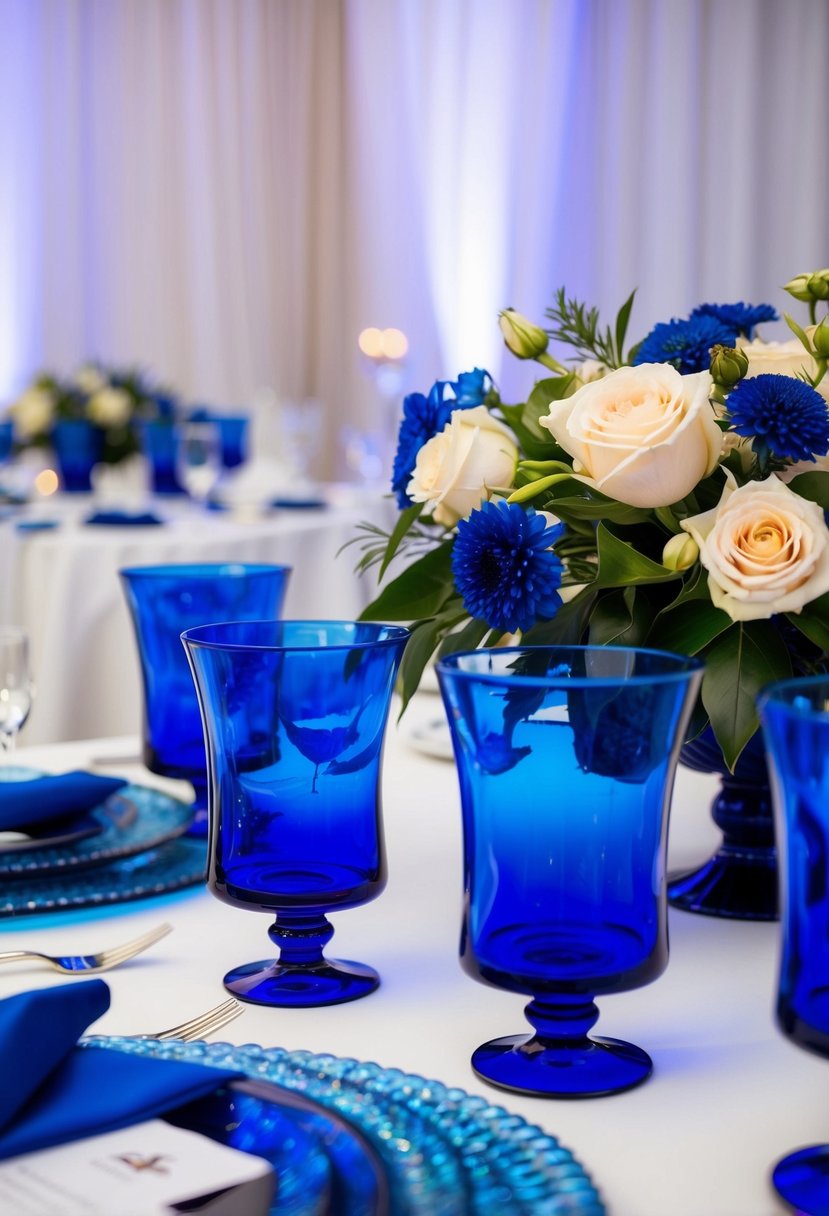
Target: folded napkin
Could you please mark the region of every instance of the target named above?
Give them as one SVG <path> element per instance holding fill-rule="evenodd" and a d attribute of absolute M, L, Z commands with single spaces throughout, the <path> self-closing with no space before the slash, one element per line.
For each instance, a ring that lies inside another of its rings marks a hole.
<path fill-rule="evenodd" d="M 37 777 L 30 780 L 0 781 L 0 831 L 24 831 L 29 827 L 53 820 L 68 819 L 86 812 L 102 803 L 108 797 L 127 784 L 126 780 L 77 770 L 58 775 Z"/>
<path fill-rule="evenodd" d="M 185 1103 L 210 1094 L 240 1073 L 193 1063 L 151 1058 L 99 1047 L 78 1048 L 77 1041 L 88 1025 L 109 1009 L 110 991 L 102 980 L 94 979 L 68 985 L 30 991 L 0 1001 L 0 1160 L 152 1119 Z"/>
<path fill-rule="evenodd" d="M 286 498 L 278 497 L 270 500 L 269 506 L 274 509 L 285 509 L 308 510 L 325 509 L 328 505 L 326 500 L 318 498 Z"/>
<path fill-rule="evenodd" d="M 163 520 L 151 512 L 130 512 L 119 510 L 99 510 L 87 517 L 84 522 L 88 525 L 115 526 L 155 526 L 163 524 Z"/>

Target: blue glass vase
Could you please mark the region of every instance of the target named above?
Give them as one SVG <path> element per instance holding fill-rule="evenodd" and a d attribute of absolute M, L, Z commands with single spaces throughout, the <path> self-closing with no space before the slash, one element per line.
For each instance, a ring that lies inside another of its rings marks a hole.
<path fill-rule="evenodd" d="M 291 567 L 266 564 L 204 563 L 130 567 L 119 571 L 137 642 L 143 686 L 143 759 L 149 771 L 191 782 L 195 790 L 193 834 L 207 834 L 207 764 L 198 701 L 181 635 L 188 628 L 216 621 L 276 618 L 280 615 Z"/>
<path fill-rule="evenodd" d="M 829 1057 L 829 676 L 784 680 L 765 689 L 759 700 L 760 716 L 768 754 L 779 857 L 780 909 L 782 936 L 776 1006 L 777 1023 L 783 1034 L 799 1047 Z M 809 1216 L 829 1216 L 829 1143 L 799 1150 L 778 1163 L 772 1175 L 774 1185 L 786 1202 Z"/>
<path fill-rule="evenodd" d="M 100 429 L 85 419 L 62 419 L 55 423 L 52 432 L 52 437 L 62 490 L 68 493 L 90 493 L 92 489 L 91 474 L 96 463 L 100 460 L 103 447 L 103 435 Z"/>
<path fill-rule="evenodd" d="M 660 976 L 668 961 L 665 865 L 669 800 L 682 736 L 701 677 L 701 664 L 690 658 L 651 651 L 608 647 L 527 647 L 454 654 L 437 663 L 437 671 L 450 724 L 460 781 L 464 844 L 464 908 L 460 951 L 463 968 L 479 981 L 533 997 L 525 1011 L 534 1033 L 498 1039 L 480 1046 L 472 1056 L 473 1071 L 496 1086 L 524 1094 L 563 1097 L 597 1096 L 629 1088 L 643 1081 L 653 1068 L 649 1056 L 634 1044 L 588 1035 L 598 1016 L 594 997 L 645 985 Z"/>
<path fill-rule="evenodd" d="M 669 903 L 684 910 L 724 918 L 765 921 L 776 920 L 778 915 L 778 875 L 771 793 L 763 737 L 759 729 L 752 737 L 741 754 L 733 774 L 729 771 L 712 730 L 708 726 L 699 736 L 682 747 L 681 762 L 695 771 L 721 774 L 720 790 L 709 808 L 712 818 L 722 833 L 722 841 L 712 856 L 699 867 L 669 876 Z"/>
<path fill-rule="evenodd" d="M 235 906 L 277 914 L 268 934 L 280 953 L 278 959 L 242 964 L 223 977 L 226 988 L 245 1001 L 274 1006 L 315 1006 L 350 1001 L 373 992 L 379 982 L 377 972 L 362 964 L 324 958 L 323 950 L 334 932 L 325 914 L 362 904 L 378 896 L 387 882 L 380 793 L 382 746 L 395 675 L 409 632 L 398 627 L 356 622 L 291 621 L 217 624 L 189 630 L 183 635 L 201 704 L 210 768 L 209 887 L 217 897 Z"/>

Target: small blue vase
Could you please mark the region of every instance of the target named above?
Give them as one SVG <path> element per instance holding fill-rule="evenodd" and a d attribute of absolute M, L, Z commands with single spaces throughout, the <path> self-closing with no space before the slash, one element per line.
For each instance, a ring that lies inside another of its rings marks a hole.
<path fill-rule="evenodd" d="M 721 789 L 711 805 L 711 816 L 723 834 L 722 842 L 712 857 L 700 867 L 670 876 L 668 888 L 669 903 L 686 911 L 726 918 L 763 921 L 775 921 L 778 916 L 778 871 L 771 795 L 763 736 L 759 730 L 752 736 L 740 757 L 733 774 L 728 769 L 712 730 L 707 726 L 702 734 L 682 747 L 681 762 L 695 771 L 721 774 Z"/>
<path fill-rule="evenodd" d="M 62 490 L 68 493 L 90 493 L 92 489 L 91 474 L 96 463 L 100 460 L 103 447 L 103 436 L 100 429 L 85 419 L 62 419 L 55 423 L 52 430 L 52 437 Z"/>
<path fill-rule="evenodd" d="M 204 563 L 132 567 L 119 571 L 138 646 L 144 698 L 143 759 L 149 771 L 191 782 L 195 792 L 193 834 L 205 835 L 207 826 L 207 763 L 198 700 L 180 634 L 186 629 L 213 621 L 276 618 L 280 615 L 291 567 L 265 564 Z"/>
<path fill-rule="evenodd" d="M 375 970 L 360 963 L 326 958 L 322 952 L 334 932 L 325 914 L 367 903 L 385 889 L 386 873 L 380 786 L 383 739 L 396 672 L 408 635 L 404 628 L 368 623 L 320 621 L 265 621 L 209 625 L 189 630 L 183 636 L 199 694 L 210 768 L 209 888 L 217 897 L 233 906 L 276 913 L 269 935 L 280 957 L 240 965 L 224 976 L 225 987 L 244 1001 L 273 1006 L 316 1006 L 354 1000 L 374 992 L 380 980 Z"/>

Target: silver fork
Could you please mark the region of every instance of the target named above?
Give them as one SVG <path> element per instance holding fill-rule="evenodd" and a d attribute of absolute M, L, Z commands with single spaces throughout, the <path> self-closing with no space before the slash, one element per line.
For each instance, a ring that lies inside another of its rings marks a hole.
<path fill-rule="evenodd" d="M 176 1039 L 187 1041 L 202 1039 L 238 1017 L 244 1012 L 244 1005 L 232 997 L 221 1004 L 179 1025 L 166 1030 L 152 1033 L 129 1036 L 134 1038 L 163 1040 Z"/>
<path fill-rule="evenodd" d="M 53 956 L 33 951 L 18 950 L 0 953 L 0 963 L 19 961 L 35 961 L 43 963 L 57 971 L 66 974 L 89 974 L 102 972 L 113 968 L 137 956 L 172 931 L 172 925 L 164 923 L 129 942 L 94 953 L 81 955 Z"/>

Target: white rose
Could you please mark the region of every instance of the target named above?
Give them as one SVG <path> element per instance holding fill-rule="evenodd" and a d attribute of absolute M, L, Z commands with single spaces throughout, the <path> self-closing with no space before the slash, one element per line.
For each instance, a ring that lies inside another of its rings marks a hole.
<path fill-rule="evenodd" d="M 26 441 L 47 431 L 53 421 L 55 404 L 53 394 L 48 389 L 30 388 L 23 393 L 10 407 L 16 433 L 21 440 Z"/>
<path fill-rule="evenodd" d="M 800 340 L 796 338 L 785 342 L 765 342 L 757 338 L 750 342 L 738 341 L 738 345 L 749 360 L 749 366 L 745 378 L 752 378 L 762 374 L 776 374 L 794 377 L 805 374 L 812 378 L 817 371 L 815 360 L 808 354 Z M 829 385 L 825 376 L 816 389 L 829 401 Z"/>
<path fill-rule="evenodd" d="M 105 387 L 107 382 L 100 370 L 93 365 L 84 365 L 75 373 L 74 383 L 79 390 L 87 395 L 92 395 Z"/>
<path fill-rule="evenodd" d="M 582 386 L 571 397 L 551 403 L 549 415 L 538 420 L 574 459 L 581 478 L 610 497 L 635 507 L 654 508 L 678 502 L 715 468 L 722 450 L 722 436 L 708 398 L 712 383 L 707 371 L 683 376 L 668 364 L 644 364 L 615 370 L 600 380 Z"/>
<path fill-rule="evenodd" d="M 131 413 L 131 400 L 129 394 L 124 390 L 111 387 L 106 387 L 94 393 L 90 398 L 87 404 L 87 416 L 95 424 L 102 427 L 116 427 L 124 424 L 129 420 Z"/>
<path fill-rule="evenodd" d="M 736 621 L 763 619 L 782 612 L 800 613 L 804 605 L 829 591 L 829 534 L 821 508 L 816 504 L 800 497 L 774 475 L 761 482 L 753 481 L 737 489 L 732 475 L 727 474 L 728 480 L 717 508 L 682 521 L 682 526 L 699 545 L 701 563 L 708 572 L 708 586 L 713 604 Z"/>
<path fill-rule="evenodd" d="M 452 526 L 490 498 L 493 488 L 512 488 L 519 453 L 511 432 L 504 424 L 494 418 L 486 406 L 454 410 L 445 428 L 421 447 L 407 491 L 413 502 L 424 502 L 437 523 Z"/>

